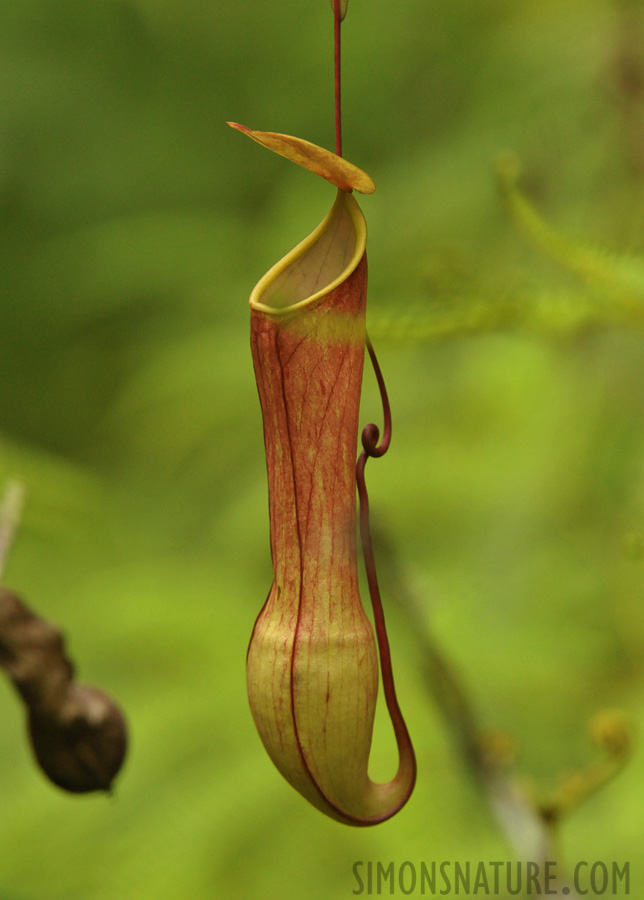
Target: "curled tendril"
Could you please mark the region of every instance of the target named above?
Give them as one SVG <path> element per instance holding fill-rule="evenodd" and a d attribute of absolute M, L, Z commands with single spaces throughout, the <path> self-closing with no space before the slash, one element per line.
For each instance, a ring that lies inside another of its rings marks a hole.
<path fill-rule="evenodd" d="M 380 431 L 377 425 L 370 423 L 364 427 L 361 438 L 363 449 L 357 461 L 356 476 L 360 510 L 359 515 L 361 540 L 366 573 L 373 613 L 386 703 L 392 722 L 396 739 L 401 752 L 407 754 L 410 759 L 414 774 L 411 782 L 410 793 L 415 779 L 416 764 L 410 737 L 398 703 L 395 690 L 389 645 L 375 564 L 369 520 L 369 504 L 365 478 L 365 466 L 369 457 L 380 458 L 386 453 L 390 445 L 392 428 L 391 411 L 386 388 L 373 346 L 367 335 L 366 344 L 380 392 L 384 419 L 382 440 L 380 440 Z"/>
<path fill-rule="evenodd" d="M 380 433 L 378 426 L 373 423 L 367 424 L 363 430 L 361 439 L 365 457 L 361 467 L 363 473 L 367 457 L 380 458 L 388 451 L 391 440 L 392 423 L 391 418 L 391 411 L 383 376 L 374 350 L 370 340 L 367 335 L 366 345 L 372 364 L 379 389 L 383 406 L 384 426 L 384 431 L 382 440 L 379 445 Z"/>

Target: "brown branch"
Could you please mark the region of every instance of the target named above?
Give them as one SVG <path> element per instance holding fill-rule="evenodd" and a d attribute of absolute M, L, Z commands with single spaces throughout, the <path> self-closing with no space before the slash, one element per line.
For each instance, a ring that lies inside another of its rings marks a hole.
<path fill-rule="evenodd" d="M 35 615 L 18 596 L 0 586 L 0 662 L 26 706 L 28 733 L 38 763 L 50 780 L 63 789 L 75 793 L 109 789 L 126 756 L 127 732 L 124 718 L 113 700 L 95 687 L 77 683 L 74 679 L 74 667 L 66 655 L 63 636 L 53 625 Z"/>
<path fill-rule="evenodd" d="M 26 706 L 28 733 L 37 762 L 51 781 L 66 790 L 75 793 L 109 789 L 124 760 L 127 744 L 127 729 L 122 713 L 112 699 L 97 688 L 75 682 L 73 665 L 66 655 L 63 636 L 58 629 L 32 612 L 16 594 L 0 584 L 0 667 L 4 669 Z M 0 508 L 0 577 L 16 532 L 25 491 L 18 483 L 9 483 Z"/>

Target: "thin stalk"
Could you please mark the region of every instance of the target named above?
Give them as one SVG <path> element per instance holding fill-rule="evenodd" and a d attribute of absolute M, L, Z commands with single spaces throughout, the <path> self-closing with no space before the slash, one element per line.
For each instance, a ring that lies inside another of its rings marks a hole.
<path fill-rule="evenodd" d="M 25 491 L 24 487 L 20 482 L 12 480 L 7 483 L 4 496 L 0 504 L 0 581 L 2 579 L 9 554 L 19 523 L 24 503 Z"/>
<path fill-rule="evenodd" d="M 342 157 L 342 136 L 341 113 L 341 23 L 340 0 L 334 0 L 334 66 L 335 88 L 335 120 L 336 154 Z"/>

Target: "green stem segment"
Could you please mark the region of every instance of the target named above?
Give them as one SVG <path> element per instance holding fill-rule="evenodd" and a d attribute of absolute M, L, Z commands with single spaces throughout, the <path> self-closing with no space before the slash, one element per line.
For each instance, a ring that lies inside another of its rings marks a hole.
<path fill-rule="evenodd" d="M 25 490 L 22 484 L 16 481 L 8 481 L 4 496 L 0 504 L 0 580 L 2 579 L 10 550 L 19 524 L 24 502 Z"/>

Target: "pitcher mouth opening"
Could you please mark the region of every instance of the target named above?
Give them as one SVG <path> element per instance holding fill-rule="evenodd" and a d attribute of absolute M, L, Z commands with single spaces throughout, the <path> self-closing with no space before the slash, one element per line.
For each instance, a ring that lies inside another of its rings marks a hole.
<path fill-rule="evenodd" d="M 342 283 L 354 271 L 364 254 L 366 245 L 366 222 L 358 204 L 351 193 L 338 189 L 338 195 L 329 213 L 317 228 L 269 270 L 260 280 L 252 291 L 249 302 L 251 309 L 274 316 L 289 314 L 314 303 Z"/>

